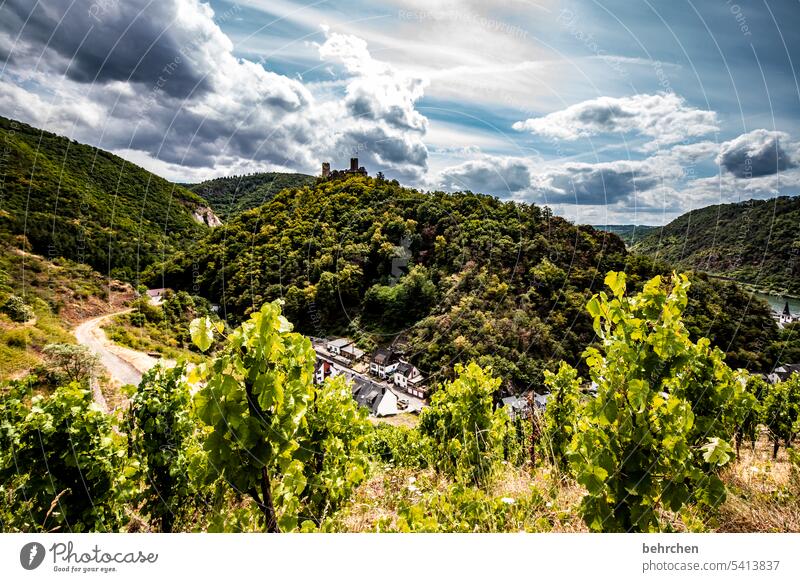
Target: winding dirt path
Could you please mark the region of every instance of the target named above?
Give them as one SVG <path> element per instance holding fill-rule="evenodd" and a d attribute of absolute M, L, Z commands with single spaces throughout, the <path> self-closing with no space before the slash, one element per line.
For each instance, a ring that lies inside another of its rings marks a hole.
<path fill-rule="evenodd" d="M 89 319 L 75 328 L 74 334 L 79 344 L 86 346 L 99 356 L 102 364 L 106 369 L 113 380 L 120 385 L 129 384 L 138 385 L 144 373 L 161 361 L 167 367 L 175 365 L 174 361 L 156 358 L 142 352 L 118 345 L 109 340 L 101 326 L 113 317 L 130 312 L 131 308 Z M 97 382 L 93 382 L 93 390 L 95 394 L 95 398 L 101 408 L 109 410 Z"/>

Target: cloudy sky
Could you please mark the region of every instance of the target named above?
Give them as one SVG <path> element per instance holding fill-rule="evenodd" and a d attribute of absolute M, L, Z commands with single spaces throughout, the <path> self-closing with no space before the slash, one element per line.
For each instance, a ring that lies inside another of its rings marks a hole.
<path fill-rule="evenodd" d="M 261 170 L 317 172 L 323 159 L 341 168 L 356 154 L 371 173 L 380 171 L 416 188 L 481 191 L 503 198 L 545 204 L 572 220 L 594 224 L 661 224 L 687 210 L 717 203 L 800 193 L 800 86 L 794 66 L 800 64 L 800 5 L 797 1 L 513 0 L 361 0 L 339 1 L 242 0 L 238 2 L 181 0 L 0 0 L 0 113 L 112 151 L 171 180 L 188 181 Z"/>

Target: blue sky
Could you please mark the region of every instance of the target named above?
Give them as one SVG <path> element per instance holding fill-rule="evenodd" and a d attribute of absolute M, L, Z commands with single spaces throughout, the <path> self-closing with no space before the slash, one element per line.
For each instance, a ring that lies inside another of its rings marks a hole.
<path fill-rule="evenodd" d="M 38 3 L 7 0 L 0 9 L 0 112 L 112 150 L 168 178 L 184 181 L 259 170 L 316 172 L 323 159 L 342 167 L 355 152 L 367 167 L 418 188 L 483 191 L 504 198 L 550 205 L 556 212 L 579 222 L 661 224 L 690 209 L 722 202 L 797 193 L 800 186 L 800 87 L 794 66 L 800 64 L 800 3 L 793 1 L 529 1 L 385 0 L 381 2 L 296 2 L 288 0 L 211 1 L 77 0 L 67 7 L 53 1 Z"/>

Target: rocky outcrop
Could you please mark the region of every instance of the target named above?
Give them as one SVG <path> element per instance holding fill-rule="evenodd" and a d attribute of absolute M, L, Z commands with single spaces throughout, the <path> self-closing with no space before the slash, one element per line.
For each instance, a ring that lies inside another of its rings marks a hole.
<path fill-rule="evenodd" d="M 210 207 L 206 206 L 199 206 L 193 210 L 193 218 L 199 223 L 212 227 L 220 226 L 223 223 Z"/>

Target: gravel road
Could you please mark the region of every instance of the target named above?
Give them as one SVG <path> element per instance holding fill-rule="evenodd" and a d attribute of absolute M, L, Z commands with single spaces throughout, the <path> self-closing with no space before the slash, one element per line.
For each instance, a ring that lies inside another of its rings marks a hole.
<path fill-rule="evenodd" d="M 100 357 L 102 364 L 106 369 L 113 380 L 121 385 L 128 384 L 138 385 L 141 380 L 143 374 L 157 363 L 162 361 L 166 366 L 175 365 L 171 361 L 158 359 L 141 352 L 115 344 L 108 339 L 101 326 L 110 319 L 116 316 L 131 311 L 128 309 L 87 320 L 74 329 L 74 333 L 78 343 L 87 346 Z"/>

